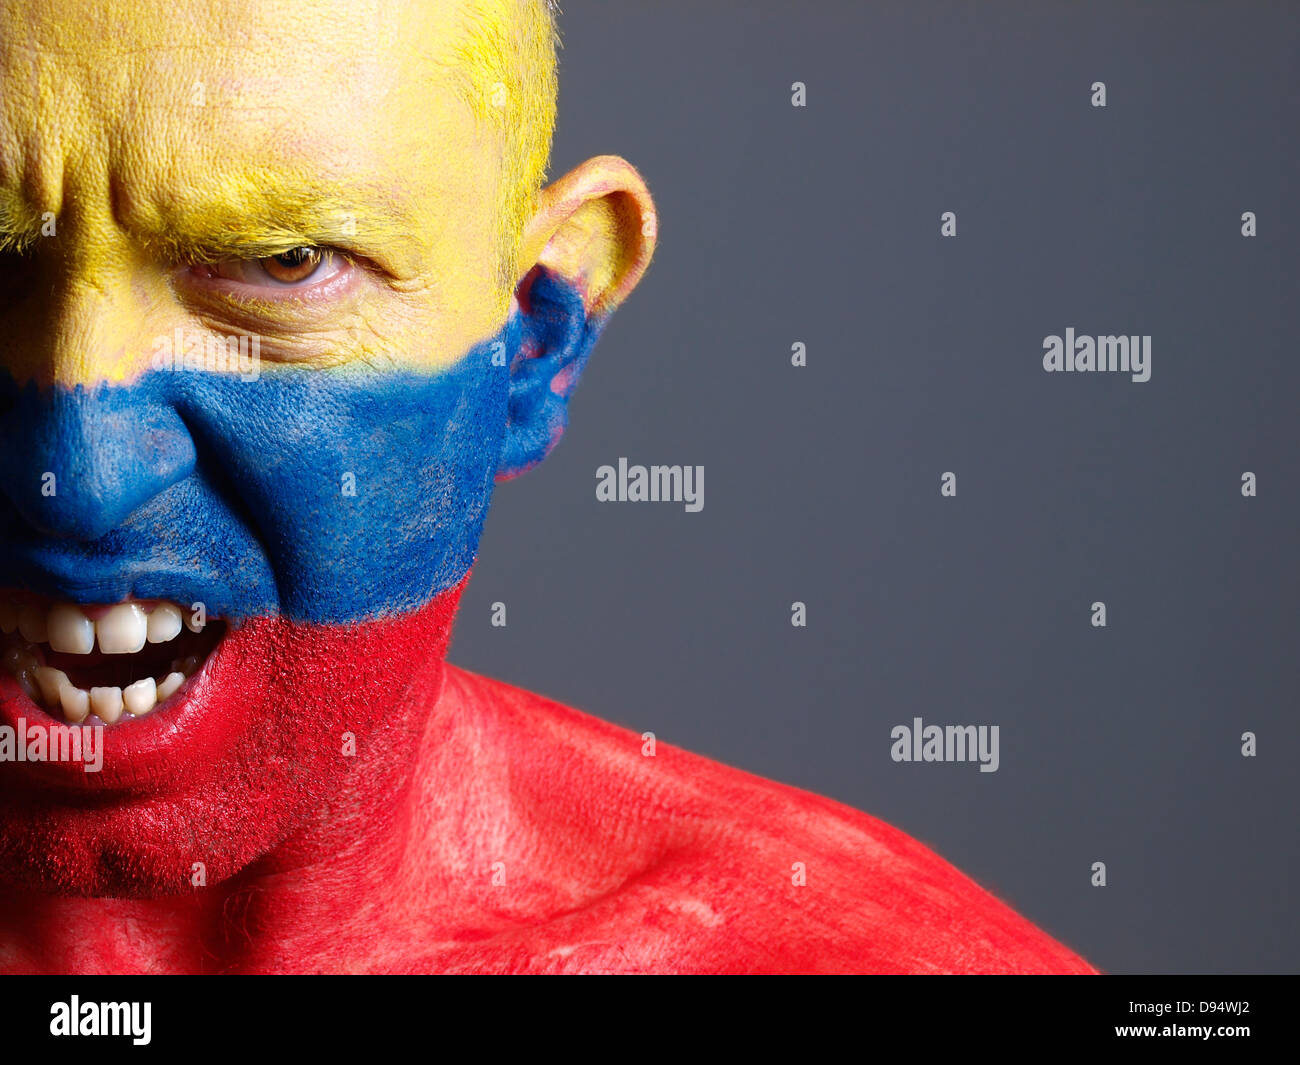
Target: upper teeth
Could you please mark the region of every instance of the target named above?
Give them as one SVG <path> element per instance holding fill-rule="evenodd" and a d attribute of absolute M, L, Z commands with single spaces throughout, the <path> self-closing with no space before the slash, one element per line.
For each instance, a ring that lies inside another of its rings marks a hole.
<path fill-rule="evenodd" d="M 0 647 L 0 667 L 14 676 L 30 698 L 52 710 L 57 707 L 68 722 L 114 724 L 125 715 L 136 717 L 147 714 L 174 694 L 203 664 L 195 654 L 173 660 L 169 669 L 156 679 L 148 675 L 124 686 L 76 686 L 65 672 L 48 664 L 43 644 L 52 652 L 88 656 L 97 647 L 102 654 L 129 655 L 141 651 L 146 643 L 159 644 L 174 640 L 184 628 L 197 633 L 205 627 L 201 610 L 188 617 L 179 605 L 168 602 L 123 602 L 107 608 L 92 608 L 93 620 L 79 605 L 64 602 L 45 607 L 30 602 L 20 605 L 10 601 L 0 601 L 0 631 L 11 638 Z M 17 630 L 22 638 L 12 635 Z"/>
<path fill-rule="evenodd" d="M 159 602 L 149 610 L 139 603 L 130 602 L 114 605 L 93 622 L 76 604 L 60 603 L 47 609 L 35 604 L 0 603 L 0 630 L 9 635 L 16 629 L 31 643 L 47 643 L 56 652 L 87 655 L 93 651 L 97 641 L 100 652 L 110 654 L 139 652 L 146 643 L 163 643 L 175 638 L 184 626 L 193 631 L 201 631 L 203 623 L 184 616 L 180 607 L 170 602 Z"/>

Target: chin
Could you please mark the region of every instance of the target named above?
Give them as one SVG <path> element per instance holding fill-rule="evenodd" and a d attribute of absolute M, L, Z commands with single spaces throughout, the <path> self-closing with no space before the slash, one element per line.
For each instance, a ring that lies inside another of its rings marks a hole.
<path fill-rule="evenodd" d="M 441 684 L 442 665 L 463 581 L 405 616 L 345 625 L 298 624 L 276 616 L 233 623 L 217 618 L 152 643 L 148 633 L 137 651 L 134 614 L 164 613 L 163 636 L 175 626 L 161 600 L 81 609 L 106 636 L 78 658 L 74 634 L 63 633 L 69 606 L 14 593 L 26 625 L 6 632 L 0 683 L 0 729 L 48 752 L 44 758 L 0 761 L 0 879 L 15 888 L 56 894 L 142 898 L 200 892 L 261 861 L 299 864 L 329 860 L 328 846 L 355 838 L 349 819 L 381 820 L 410 776 L 427 714 Z M 60 744 L 63 756 L 80 750 L 80 759 L 52 760 Z M 72 733 L 96 729 L 94 740 Z"/>

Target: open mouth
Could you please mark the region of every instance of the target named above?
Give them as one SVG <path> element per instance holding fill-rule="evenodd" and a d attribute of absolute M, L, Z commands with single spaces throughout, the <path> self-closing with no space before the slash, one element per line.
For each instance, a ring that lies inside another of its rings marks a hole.
<path fill-rule="evenodd" d="M 0 594 L 0 667 L 12 675 L 35 704 L 72 724 L 111 725 L 151 713 L 178 694 L 203 665 L 224 634 L 225 624 L 166 600 L 129 601 L 108 605 L 91 605 L 41 599 L 26 593 Z"/>

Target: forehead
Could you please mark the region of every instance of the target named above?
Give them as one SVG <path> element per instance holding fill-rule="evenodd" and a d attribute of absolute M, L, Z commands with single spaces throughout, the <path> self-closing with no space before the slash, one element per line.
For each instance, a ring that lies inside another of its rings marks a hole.
<path fill-rule="evenodd" d="M 102 199 L 120 222 L 137 212 L 167 215 L 218 197 L 227 202 L 249 192 L 273 197 L 277 189 L 353 189 L 359 197 L 390 196 L 418 210 L 423 193 L 454 195 L 457 172 L 463 174 L 481 140 L 476 122 L 457 92 L 453 53 L 464 30 L 454 2 L 393 3 L 386 0 L 136 0 L 124 5 L 105 5 L 87 0 L 0 0 L 0 186 L 20 188 L 33 209 L 57 211 Z"/>

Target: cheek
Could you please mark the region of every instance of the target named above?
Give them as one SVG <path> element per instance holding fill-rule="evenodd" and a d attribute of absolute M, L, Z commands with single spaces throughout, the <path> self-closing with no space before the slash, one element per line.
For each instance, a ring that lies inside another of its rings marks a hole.
<path fill-rule="evenodd" d="M 238 589 L 231 589 L 235 617 L 275 611 L 294 621 L 312 624 L 353 623 L 410 612 L 461 581 L 472 564 L 490 498 L 506 423 L 506 369 L 493 363 L 494 342 L 477 346 L 452 368 L 436 374 L 337 371 L 270 372 L 254 382 L 207 380 L 184 401 L 181 412 L 197 434 L 201 468 L 207 454 L 216 479 L 213 506 L 225 495 L 228 510 L 244 514 L 252 536 L 274 575 L 276 603 L 267 603 L 264 590 L 242 601 Z M 228 520 L 224 514 L 213 514 L 214 526 Z"/>
<path fill-rule="evenodd" d="M 274 616 L 305 624 L 348 624 L 409 613 L 460 582 L 472 564 L 501 456 L 506 427 L 510 355 L 519 349 L 519 318 L 512 314 L 501 334 L 477 345 L 445 371 L 395 372 L 353 367 L 313 370 L 272 365 L 250 375 L 193 368 L 154 369 L 130 384 L 43 388 L 0 376 L 0 485 L 10 504 L 0 518 L 0 586 L 19 585 L 47 595 L 94 603 L 115 602 L 129 595 L 204 603 L 209 614 L 235 621 Z"/>

